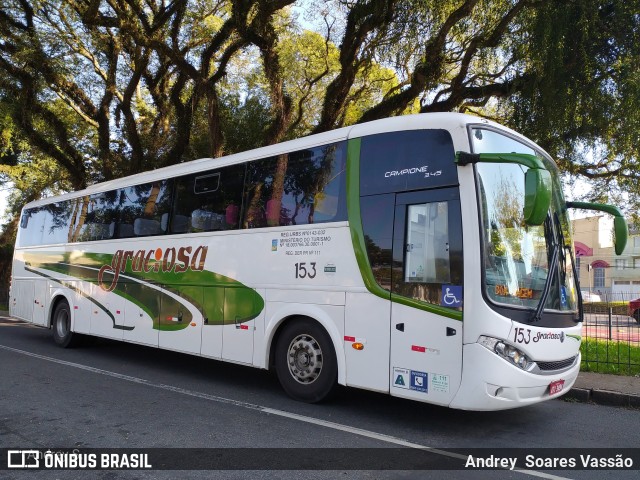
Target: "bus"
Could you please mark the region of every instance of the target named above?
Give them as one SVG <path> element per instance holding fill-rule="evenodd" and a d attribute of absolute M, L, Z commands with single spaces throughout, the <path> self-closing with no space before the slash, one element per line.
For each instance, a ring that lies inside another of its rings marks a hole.
<path fill-rule="evenodd" d="M 518 133 L 490 121 L 465 114 L 443 113 L 402 116 L 364 123 L 224 157 L 197 160 L 94 185 L 87 189 L 29 203 L 22 210 L 12 269 L 10 312 L 14 317 L 51 329 L 56 344 L 69 348 L 87 335 L 151 346 L 275 371 L 284 391 L 297 400 L 316 403 L 329 397 L 340 384 L 459 409 L 496 410 L 528 405 L 563 395 L 577 379 L 580 363 L 582 307 L 568 213 L 569 208 L 594 209 L 614 215 L 616 250 L 623 252 L 628 227 L 618 208 L 609 205 L 565 202 L 556 163 L 540 147 Z"/>

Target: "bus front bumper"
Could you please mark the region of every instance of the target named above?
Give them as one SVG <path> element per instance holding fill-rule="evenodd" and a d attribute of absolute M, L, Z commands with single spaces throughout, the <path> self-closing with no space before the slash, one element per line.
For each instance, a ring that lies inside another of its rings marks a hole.
<path fill-rule="evenodd" d="M 524 406 L 559 397 L 570 390 L 578 376 L 580 364 L 580 356 L 579 351 L 577 362 L 571 368 L 560 373 L 548 375 L 533 374 L 524 371 L 513 365 L 478 343 L 464 345 L 463 350 L 463 373 L 460 388 L 449 406 L 453 408 L 472 410 L 499 410 L 508 409 Z"/>

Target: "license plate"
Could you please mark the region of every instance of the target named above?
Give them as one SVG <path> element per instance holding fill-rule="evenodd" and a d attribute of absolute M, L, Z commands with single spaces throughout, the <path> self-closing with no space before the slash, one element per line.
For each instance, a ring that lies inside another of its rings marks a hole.
<path fill-rule="evenodd" d="M 556 394 L 562 391 L 564 386 L 565 381 L 563 380 L 556 380 L 558 381 L 551 382 L 549 385 L 549 394 L 552 395 Z"/>

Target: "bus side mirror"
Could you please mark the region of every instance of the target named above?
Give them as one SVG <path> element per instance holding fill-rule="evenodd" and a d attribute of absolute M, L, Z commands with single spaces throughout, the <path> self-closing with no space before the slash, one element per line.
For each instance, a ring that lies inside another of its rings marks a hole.
<path fill-rule="evenodd" d="M 614 219 L 615 246 L 616 255 L 621 255 L 623 252 L 626 246 L 628 238 L 628 228 L 627 223 L 624 217 L 620 216 L 615 216 Z"/>
<path fill-rule="evenodd" d="M 527 225 L 534 226 L 541 225 L 546 218 L 550 207 L 552 194 L 552 185 L 551 174 L 545 167 L 541 159 L 533 155 L 512 153 L 488 153 L 474 154 L 463 152 L 456 152 L 455 162 L 461 166 L 478 163 L 505 163 L 518 164 L 528 168 L 525 174 L 525 203 L 523 211 L 524 220 Z"/>
<path fill-rule="evenodd" d="M 604 212 L 614 216 L 614 227 L 615 243 L 614 247 L 616 255 L 621 255 L 626 247 L 628 236 L 628 226 L 625 218 L 619 208 L 612 205 L 583 202 L 566 202 L 567 208 L 573 208 L 587 210 L 594 210 Z"/>
<path fill-rule="evenodd" d="M 525 177 L 525 203 L 523 212 L 524 216 L 524 220 L 527 225 L 534 226 L 541 225 L 544 221 L 550 208 L 552 192 L 552 184 L 550 172 L 545 169 L 534 168 L 527 170 Z"/>

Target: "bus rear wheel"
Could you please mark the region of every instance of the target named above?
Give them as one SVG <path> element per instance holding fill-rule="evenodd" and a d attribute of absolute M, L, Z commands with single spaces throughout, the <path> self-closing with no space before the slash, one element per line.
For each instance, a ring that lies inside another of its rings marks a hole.
<path fill-rule="evenodd" d="M 69 306 L 66 301 L 60 301 L 55 307 L 52 319 L 53 337 L 56 344 L 63 348 L 73 347 L 77 344 L 79 337 L 78 335 L 71 331 L 71 315 Z"/>
<path fill-rule="evenodd" d="M 306 318 L 295 319 L 285 326 L 278 339 L 275 354 L 275 363 L 277 376 L 283 388 L 289 396 L 297 400 L 309 403 L 317 403 L 329 398 L 334 392 L 337 386 L 337 363 L 335 351 L 329 335 L 318 323 Z"/>
<path fill-rule="evenodd" d="M 636 309 L 633 314 L 633 318 L 635 319 L 638 324 L 640 324 L 640 309 Z"/>

